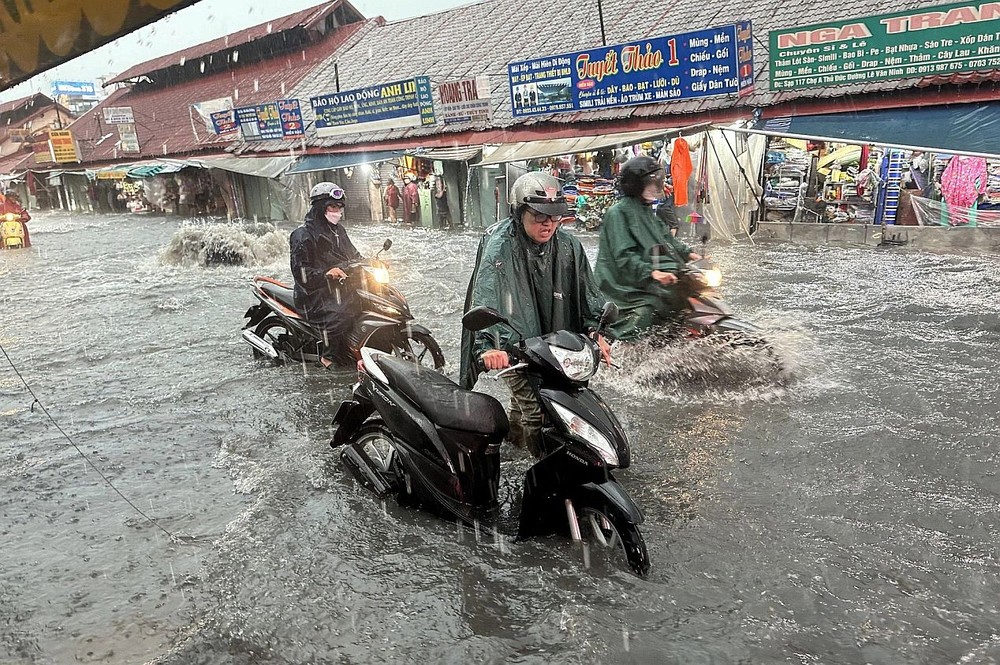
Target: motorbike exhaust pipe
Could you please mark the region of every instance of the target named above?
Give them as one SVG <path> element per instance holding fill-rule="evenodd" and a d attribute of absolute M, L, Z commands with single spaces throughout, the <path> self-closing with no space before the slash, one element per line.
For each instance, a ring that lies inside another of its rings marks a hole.
<path fill-rule="evenodd" d="M 279 355 L 272 345 L 261 338 L 252 331 L 248 329 L 244 329 L 241 334 L 243 339 L 255 349 L 272 359 L 277 359 Z"/>

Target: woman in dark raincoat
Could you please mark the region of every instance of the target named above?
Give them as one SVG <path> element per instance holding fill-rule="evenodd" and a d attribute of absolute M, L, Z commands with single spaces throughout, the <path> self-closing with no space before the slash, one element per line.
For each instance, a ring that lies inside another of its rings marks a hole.
<path fill-rule="evenodd" d="M 294 296 L 296 306 L 310 322 L 326 331 L 328 351 L 326 357 L 335 357 L 342 348 L 347 334 L 352 328 L 359 310 L 357 296 L 349 283 L 340 281 L 346 279 L 348 265 L 362 257 L 349 239 L 346 229 L 340 223 L 346 201 L 345 191 L 334 183 L 324 182 L 316 185 L 310 192 L 311 207 L 305 218 L 304 224 L 293 231 L 290 238 L 291 270 L 295 281 Z"/>

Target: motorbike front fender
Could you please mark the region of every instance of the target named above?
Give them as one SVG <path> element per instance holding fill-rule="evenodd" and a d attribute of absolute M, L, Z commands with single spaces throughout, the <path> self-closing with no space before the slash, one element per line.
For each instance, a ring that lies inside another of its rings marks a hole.
<path fill-rule="evenodd" d="M 598 483 L 586 483 L 572 488 L 570 499 L 575 503 L 579 502 L 584 505 L 595 505 L 608 504 L 624 515 L 635 525 L 642 524 L 644 518 L 640 509 L 623 488 L 614 478 L 609 475 L 608 480 Z"/>
<path fill-rule="evenodd" d="M 338 426 L 330 443 L 332 448 L 336 448 L 349 442 L 360 426 L 376 411 L 371 401 L 354 399 L 342 402 L 335 415 L 332 424 Z"/>

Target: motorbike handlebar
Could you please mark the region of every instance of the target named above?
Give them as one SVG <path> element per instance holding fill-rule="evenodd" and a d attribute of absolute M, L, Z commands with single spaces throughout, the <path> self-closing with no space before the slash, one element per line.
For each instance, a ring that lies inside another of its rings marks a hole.
<path fill-rule="evenodd" d="M 526 363 L 522 363 L 515 365 L 517 359 L 514 354 L 508 351 L 507 353 L 509 366 L 500 371 L 502 372 L 515 366 L 519 368 L 522 367 L 527 366 Z M 476 359 L 476 366 L 480 373 L 485 373 L 491 371 L 485 367 L 481 356 Z"/>

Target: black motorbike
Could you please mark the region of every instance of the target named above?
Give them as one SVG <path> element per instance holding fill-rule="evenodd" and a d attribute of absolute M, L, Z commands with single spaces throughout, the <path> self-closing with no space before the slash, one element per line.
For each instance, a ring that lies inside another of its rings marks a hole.
<path fill-rule="evenodd" d="M 719 335 L 735 345 L 769 346 L 764 337 L 764 331 L 754 324 L 736 317 L 729 305 L 723 300 L 718 291 L 722 281 L 722 272 L 709 258 L 702 258 L 695 261 L 686 262 L 676 273 L 678 280 L 675 286 L 685 305 L 670 323 L 659 331 L 666 341 L 701 338 L 710 335 Z M 658 246 L 653 249 L 654 265 L 656 256 L 673 251 L 663 246 Z M 702 253 L 704 257 L 708 236 L 702 235 Z"/>
<path fill-rule="evenodd" d="M 496 530 L 500 511 L 500 446 L 510 426 L 504 409 L 496 399 L 480 392 L 466 391 L 445 376 L 372 349 L 363 348 L 363 368 L 350 400 L 342 403 L 333 421 L 337 427 L 331 446 L 345 446 L 340 457 L 360 483 L 381 495 L 390 495 L 477 528 Z M 644 521 L 640 510 L 610 472 L 630 465 L 630 449 L 627 435 L 610 409 L 587 385 L 601 361 L 597 343 L 585 336 L 564 330 L 525 340 L 516 330 L 519 340 L 511 355 L 512 371 L 524 371 L 540 402 L 545 419 L 542 434 L 542 458 L 527 470 L 518 521 L 517 539 L 560 532 L 586 542 L 588 555 L 597 547 L 614 563 L 622 554 L 632 571 L 644 576 L 651 565 L 639 526 Z M 513 328 L 497 311 L 479 306 L 465 314 L 462 325 L 471 330 L 482 330 L 501 323 Z M 616 316 L 617 308 L 609 302 L 601 327 Z"/>
<path fill-rule="evenodd" d="M 372 259 L 355 262 L 348 267 L 346 280 L 349 286 L 356 289 L 362 308 L 349 335 L 344 356 L 333 360 L 345 364 L 355 364 L 360 357 L 360 349 L 366 346 L 395 355 L 407 361 L 442 369 L 445 359 L 438 343 L 427 328 L 415 322 L 405 298 L 389 281 L 388 268 L 378 257 L 392 246 L 389 239 Z M 323 330 L 308 322 L 295 306 L 292 287 L 270 277 L 257 276 L 252 279 L 253 294 L 259 302 L 250 307 L 244 315 L 247 321 L 241 333 L 243 339 L 252 347 L 255 357 L 268 358 L 279 364 L 289 362 L 318 363 L 328 356 Z"/>

